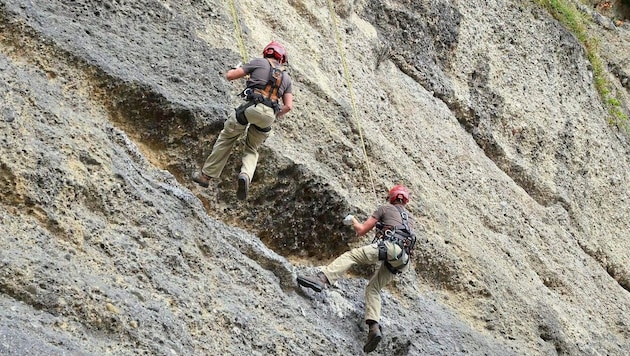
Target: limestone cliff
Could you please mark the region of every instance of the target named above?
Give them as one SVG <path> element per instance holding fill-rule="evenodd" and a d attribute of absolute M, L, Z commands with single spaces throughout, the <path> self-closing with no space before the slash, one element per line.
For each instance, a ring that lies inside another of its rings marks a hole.
<path fill-rule="evenodd" d="M 420 239 L 412 269 L 382 291 L 384 338 L 373 355 L 627 355 L 630 348 L 630 144 L 624 124 L 611 124 L 609 106 L 595 87 L 593 68 L 582 42 L 535 1 L 291 0 L 284 2 L 185 0 L 0 0 L 0 353 L 10 355 L 361 355 L 365 336 L 363 290 L 372 268 L 356 267 L 344 281 L 318 295 L 295 285 L 295 273 L 309 273 L 350 248 L 371 242 L 372 235 L 357 240 L 341 220 L 348 212 L 366 219 L 394 184 L 403 183 L 413 192 L 410 210 L 420 220 Z M 295 98 L 295 110 L 277 122 L 264 146 L 247 202 L 235 200 L 235 181 L 242 146 L 238 144 L 222 176 L 207 189 L 198 188 L 188 177 L 202 165 L 227 115 L 239 103 L 244 81 L 228 82 L 223 75 L 233 64 L 259 56 L 264 45 L 276 39 L 287 47 Z M 588 20 L 588 34 L 597 40 L 605 78 L 624 115 L 629 114 L 630 33 L 625 2 L 566 2 Z"/>

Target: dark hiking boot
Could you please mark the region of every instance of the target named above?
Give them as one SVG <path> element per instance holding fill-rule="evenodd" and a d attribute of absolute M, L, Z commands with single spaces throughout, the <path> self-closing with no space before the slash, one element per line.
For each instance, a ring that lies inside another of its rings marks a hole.
<path fill-rule="evenodd" d="M 318 272 L 317 275 L 308 277 L 302 276 L 298 276 L 297 281 L 299 285 L 309 288 L 317 292 L 321 292 L 325 288 L 330 285 L 329 281 L 323 272 Z"/>
<path fill-rule="evenodd" d="M 244 200 L 247 198 L 249 185 L 249 178 L 246 173 L 241 173 L 238 175 L 237 194 L 237 198 L 240 200 Z"/>
<path fill-rule="evenodd" d="M 369 331 L 367 341 L 363 348 L 364 352 L 368 353 L 374 351 L 382 338 L 382 334 L 380 325 L 378 323 L 374 323 L 369 327 Z"/>
<path fill-rule="evenodd" d="M 202 172 L 194 172 L 191 177 L 193 181 L 197 183 L 201 186 L 205 188 L 209 187 L 209 183 L 210 177 L 206 175 Z"/>

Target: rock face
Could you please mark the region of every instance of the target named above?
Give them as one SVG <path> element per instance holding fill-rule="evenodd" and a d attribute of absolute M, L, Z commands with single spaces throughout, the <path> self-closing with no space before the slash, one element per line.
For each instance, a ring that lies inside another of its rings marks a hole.
<path fill-rule="evenodd" d="M 292 1 L 262 5 L 255 1 L 61 0 L 37 1 L 1 0 L 0 5 L 0 335 L 1 354 L 136 355 L 334 355 L 361 354 L 367 330 L 363 322 L 364 287 L 374 267 L 356 267 L 333 287 L 318 295 L 295 285 L 295 273 L 311 273 L 348 249 L 371 242 L 372 235 L 358 239 L 340 221 L 348 212 L 367 219 L 393 184 L 404 183 L 413 192 L 410 209 L 421 223 L 413 268 L 383 290 L 383 340 L 374 355 L 624 355 L 630 353 L 630 146 L 626 129 L 609 123 L 609 113 L 594 86 L 592 68 L 579 41 L 539 6 L 530 1 Z M 288 48 L 295 99 L 295 110 L 277 122 L 263 149 L 247 202 L 234 198 L 242 144 L 237 145 L 221 178 L 202 190 L 188 178 L 204 161 L 244 83 L 226 81 L 223 74 L 232 64 L 253 58 L 273 38 Z M 588 34 L 598 39 L 610 89 L 628 115 L 630 64 L 630 27 L 581 4 L 578 8 L 590 20 Z"/>

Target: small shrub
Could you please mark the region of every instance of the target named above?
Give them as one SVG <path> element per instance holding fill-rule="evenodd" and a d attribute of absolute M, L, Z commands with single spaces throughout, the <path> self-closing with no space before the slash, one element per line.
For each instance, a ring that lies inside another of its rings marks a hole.
<path fill-rule="evenodd" d="M 583 45 L 586 51 L 586 55 L 593 69 L 593 78 L 595 87 L 602 101 L 607 108 L 610 116 L 608 122 L 623 128 L 630 133 L 630 126 L 628 123 L 628 116 L 621 110 L 621 101 L 611 93 L 611 86 L 606 77 L 606 72 L 605 67 L 598 53 L 599 47 L 597 39 L 589 37 L 586 29 L 589 19 L 576 8 L 573 4 L 566 0 L 532 0 L 537 4 L 544 8 L 557 20 L 576 36 L 576 37 Z"/>

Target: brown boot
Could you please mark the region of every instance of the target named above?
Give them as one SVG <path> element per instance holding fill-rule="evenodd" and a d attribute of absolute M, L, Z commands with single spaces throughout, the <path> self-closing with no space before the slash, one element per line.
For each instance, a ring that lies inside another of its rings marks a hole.
<path fill-rule="evenodd" d="M 297 281 L 299 285 L 315 290 L 317 292 L 321 292 L 325 288 L 330 285 L 329 281 L 323 272 L 318 272 L 316 276 L 304 277 L 306 276 L 298 276 Z"/>
<path fill-rule="evenodd" d="M 202 172 L 194 172 L 191 177 L 193 181 L 197 183 L 201 186 L 205 188 L 209 187 L 209 181 L 211 177 L 208 176 Z"/>
<path fill-rule="evenodd" d="M 382 338 L 381 328 L 378 323 L 374 322 L 374 323 L 370 325 L 369 330 L 367 341 L 363 348 L 364 352 L 368 353 L 375 350 Z"/>

